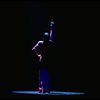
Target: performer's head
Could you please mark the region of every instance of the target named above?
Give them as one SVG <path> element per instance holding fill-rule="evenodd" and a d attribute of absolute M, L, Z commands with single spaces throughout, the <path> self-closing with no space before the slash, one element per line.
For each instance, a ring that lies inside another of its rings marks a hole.
<path fill-rule="evenodd" d="M 49 33 L 48 32 L 44 32 L 46 33 L 43 33 L 43 40 L 45 41 L 49 41 L 50 37 Z"/>

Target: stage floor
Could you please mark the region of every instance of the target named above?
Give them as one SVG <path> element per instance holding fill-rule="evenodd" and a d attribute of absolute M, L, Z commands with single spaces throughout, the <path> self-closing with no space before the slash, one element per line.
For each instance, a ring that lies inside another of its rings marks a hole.
<path fill-rule="evenodd" d="M 49 93 L 40 93 L 37 91 L 12 91 L 12 93 L 17 94 L 27 94 L 40 95 L 85 95 L 85 93 L 83 92 L 66 92 L 56 91 L 52 91 Z"/>
<path fill-rule="evenodd" d="M 86 97 L 86 93 L 82 92 L 76 92 L 62 91 L 50 91 L 50 93 L 39 93 L 39 91 L 34 91 L 30 90 L 32 91 L 26 90 L 12 90 L 5 93 L 1 93 L 3 94 L 1 95 L 0 98 L 5 98 L 9 99 L 7 98 L 18 99 L 22 98 L 26 99 L 27 97 L 27 99 L 32 98 L 33 99 L 34 98 L 39 99 L 43 98 L 43 99 L 47 98 L 45 99 L 49 98 L 53 99 L 54 98 L 60 98 L 60 96 L 62 100 L 63 96 L 65 98 L 81 98 Z"/>

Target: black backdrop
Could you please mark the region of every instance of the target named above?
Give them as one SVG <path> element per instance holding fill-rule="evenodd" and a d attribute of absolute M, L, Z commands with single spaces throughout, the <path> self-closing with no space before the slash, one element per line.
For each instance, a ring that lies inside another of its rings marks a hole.
<path fill-rule="evenodd" d="M 54 85 L 53 89 L 55 90 L 64 91 L 82 91 L 90 93 L 97 94 L 98 93 L 93 91 L 99 91 L 99 81 L 98 83 L 99 76 L 98 63 L 99 35 L 99 25 L 100 21 L 99 19 L 100 17 L 99 12 L 100 8 L 99 6 L 99 2 L 52 2 L 48 1 L 48 2 L 43 1 L 39 2 L 34 2 L 30 1 L 32 2 L 0 2 L 0 20 L 1 48 L 1 54 L 0 77 L 0 86 L 2 91 L 7 90 L 20 89 L 24 89 L 35 90 L 37 87 L 37 75 L 38 71 L 37 66 L 36 68 L 37 63 L 33 54 L 31 50 L 32 46 L 40 39 L 41 39 L 41 33 L 42 33 L 49 30 L 49 24 L 51 19 L 53 19 L 55 24 L 55 41 L 56 47 L 55 51 L 57 51 L 54 56 L 54 68 L 53 73 L 55 73 L 56 72 L 54 80 Z"/>

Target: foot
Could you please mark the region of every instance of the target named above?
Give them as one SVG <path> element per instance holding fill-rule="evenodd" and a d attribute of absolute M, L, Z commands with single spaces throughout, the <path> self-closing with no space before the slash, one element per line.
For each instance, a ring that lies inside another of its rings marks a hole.
<path fill-rule="evenodd" d="M 45 91 L 42 93 L 50 93 L 50 91 Z"/>

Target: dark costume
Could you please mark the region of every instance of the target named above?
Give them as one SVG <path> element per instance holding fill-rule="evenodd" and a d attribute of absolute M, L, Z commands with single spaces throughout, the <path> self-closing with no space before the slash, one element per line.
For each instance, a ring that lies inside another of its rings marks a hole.
<path fill-rule="evenodd" d="M 51 75 L 52 71 L 51 73 L 52 69 L 52 65 L 53 61 L 52 62 L 53 58 L 52 60 L 53 56 L 53 50 L 54 52 L 53 46 L 53 42 L 52 42 L 54 37 L 52 36 L 54 35 L 53 32 L 53 24 L 54 24 L 53 20 L 51 20 L 50 27 L 50 33 L 45 32 L 43 36 L 43 41 L 39 41 L 33 48 L 32 50 L 35 50 L 36 53 L 39 58 L 39 91 L 42 92 L 50 92 L 51 84 Z"/>
<path fill-rule="evenodd" d="M 51 74 L 50 76 L 51 73 L 51 69 L 52 65 L 51 66 L 52 60 L 52 52 L 53 54 L 52 49 L 53 49 L 52 46 L 52 42 L 48 41 L 49 42 L 44 42 L 41 46 L 41 48 L 40 48 L 42 52 L 42 59 L 40 63 L 40 77 L 39 75 L 40 79 L 39 81 L 41 81 L 38 83 L 41 83 L 42 80 L 43 84 L 44 92 L 49 92 L 50 90 L 51 78 L 50 80 L 51 76 L 50 78 Z"/>
<path fill-rule="evenodd" d="M 40 41 L 36 44 L 35 49 L 35 50 L 38 55 L 41 55 L 41 57 L 39 56 L 39 91 L 42 92 L 50 92 L 51 83 L 51 79 L 50 75 L 51 77 L 50 73 L 51 75 L 52 63 L 52 57 L 53 53 L 52 55 L 53 51 L 53 45 L 52 41 L 48 40 L 49 41 Z"/>

